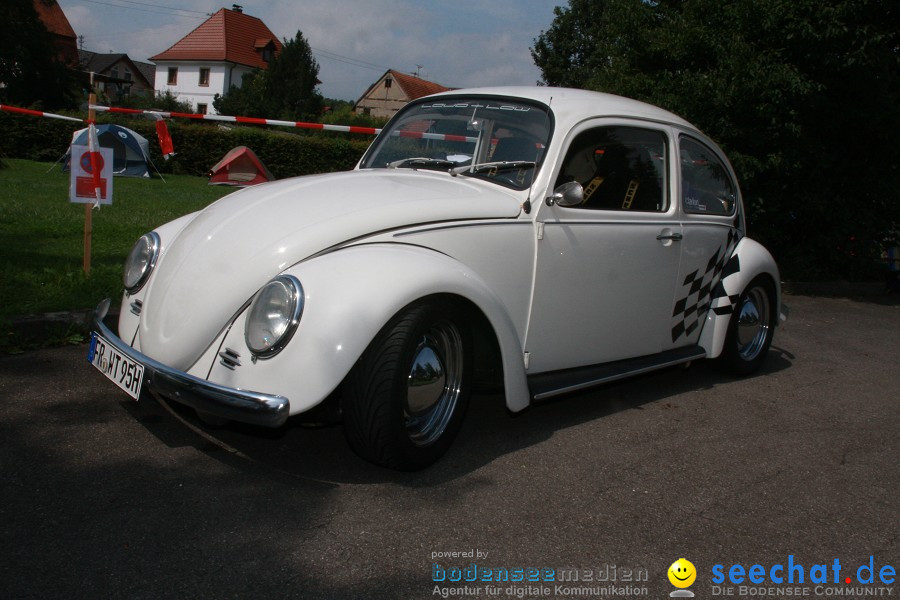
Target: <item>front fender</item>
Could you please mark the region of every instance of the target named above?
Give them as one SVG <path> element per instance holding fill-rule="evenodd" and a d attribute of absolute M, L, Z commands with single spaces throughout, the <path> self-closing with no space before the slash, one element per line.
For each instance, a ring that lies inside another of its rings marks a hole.
<path fill-rule="evenodd" d="M 481 278 L 463 264 L 446 255 L 416 246 L 392 244 L 373 244 L 346 248 L 299 263 L 284 272 L 297 277 L 303 286 L 305 304 L 298 328 L 288 345 L 272 358 L 253 360 L 244 340 L 245 311 L 239 315 L 226 334 L 221 347 L 239 355 L 240 366 L 230 368 L 218 360 L 213 364 L 209 379 L 223 385 L 264 391 L 290 398 L 291 415 L 311 409 L 337 388 L 380 329 L 405 306 L 424 297 L 436 294 L 451 294 L 467 299 L 480 309 L 493 328 L 501 351 L 508 408 L 515 412 L 528 406 L 529 396 L 524 368 L 521 339 L 504 305 Z"/>
<path fill-rule="evenodd" d="M 153 285 L 154 279 L 152 275 L 146 285 L 134 295 L 123 292 L 118 324 L 119 337 L 140 351 L 137 336 L 137 331 L 140 321 L 140 307 L 143 303 L 148 291 Z M 172 241 L 199 213 L 199 211 L 184 215 L 163 225 L 157 227 L 153 230 L 160 236 L 161 248 L 157 262 L 157 266 L 162 262 Z"/>
<path fill-rule="evenodd" d="M 725 295 L 714 298 L 711 303 L 698 344 L 706 351 L 708 358 L 717 358 L 723 349 L 732 312 L 740 295 L 751 281 L 760 275 L 767 275 L 771 280 L 776 294 L 774 310 L 776 316 L 782 313 L 782 298 L 778 268 L 771 254 L 758 242 L 745 237 L 737 245 L 732 256 L 735 265 L 728 275 L 721 280 Z M 780 319 L 775 318 L 776 326 Z"/>

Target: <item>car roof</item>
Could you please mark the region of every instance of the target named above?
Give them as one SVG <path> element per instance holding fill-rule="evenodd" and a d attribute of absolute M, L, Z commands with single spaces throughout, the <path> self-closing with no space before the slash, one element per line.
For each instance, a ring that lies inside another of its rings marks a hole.
<path fill-rule="evenodd" d="M 568 125 L 586 118 L 605 116 L 638 118 L 677 125 L 687 129 L 699 132 L 697 128 L 687 121 L 675 114 L 650 104 L 636 100 L 611 94 L 586 90 L 537 86 L 498 86 L 500 87 L 466 88 L 445 92 L 431 96 L 432 98 L 444 96 L 491 95 L 521 98 L 539 102 L 550 106 L 558 122 L 565 121 Z"/>

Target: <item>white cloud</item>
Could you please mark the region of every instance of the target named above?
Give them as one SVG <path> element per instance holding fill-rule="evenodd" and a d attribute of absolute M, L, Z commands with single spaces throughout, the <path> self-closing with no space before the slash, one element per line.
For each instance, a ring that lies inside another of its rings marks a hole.
<path fill-rule="evenodd" d="M 374 68 L 350 65 L 321 52 L 317 56 L 320 68 L 321 89 L 326 96 L 355 99 L 388 67 L 411 73 L 422 65 L 419 76 L 452 87 L 516 84 L 532 85 L 539 77 L 528 50 L 533 38 L 552 21 L 552 3 L 502 1 L 489 6 L 474 0 L 467 0 L 451 4 L 434 2 L 408 2 L 400 0 L 374 0 L 363 3 L 350 0 L 335 0 L 329 3 L 305 5 L 283 0 L 266 3 L 266 12 L 273 15 L 275 23 L 290 24 L 294 31 L 275 32 L 291 38 L 299 28 L 314 49 L 353 58 L 378 66 Z M 528 13 L 535 3 L 544 6 L 546 23 Z M 539 24 L 525 27 L 529 19 Z"/>

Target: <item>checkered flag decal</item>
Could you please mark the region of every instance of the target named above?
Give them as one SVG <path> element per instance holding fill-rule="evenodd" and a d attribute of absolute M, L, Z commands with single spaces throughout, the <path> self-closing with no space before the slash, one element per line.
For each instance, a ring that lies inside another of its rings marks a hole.
<path fill-rule="evenodd" d="M 689 337 L 697 330 L 711 307 L 716 315 L 730 314 L 738 300 L 738 296 L 729 296 L 725 290 L 722 280 L 735 273 L 740 271 L 740 261 L 734 250 L 740 238 L 736 229 L 730 229 L 726 243 L 715 252 L 708 262 L 704 271 L 696 270 L 685 277 L 681 293 L 682 297 L 676 302 L 673 313 L 674 323 L 672 330 L 672 342 L 677 341 L 682 335 Z"/>

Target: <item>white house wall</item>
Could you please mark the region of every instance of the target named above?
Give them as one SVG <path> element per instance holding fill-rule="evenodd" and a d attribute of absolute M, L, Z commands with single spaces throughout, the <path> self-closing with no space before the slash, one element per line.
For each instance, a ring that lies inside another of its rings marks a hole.
<path fill-rule="evenodd" d="M 178 100 L 190 103 L 193 111 L 197 111 L 199 104 L 207 104 L 207 113 L 216 114 L 213 104 L 215 94 L 223 95 L 232 84 L 240 87 L 244 75 L 251 72 L 252 68 L 232 63 L 198 62 L 180 61 L 157 61 L 156 66 L 156 76 L 154 85 L 156 93 L 164 93 L 168 91 L 175 95 Z M 168 72 L 170 67 L 178 67 L 177 84 L 173 86 L 168 85 Z M 200 85 L 200 68 L 210 68 L 209 84 L 205 86 Z"/>

